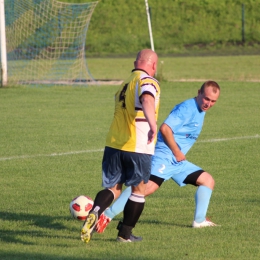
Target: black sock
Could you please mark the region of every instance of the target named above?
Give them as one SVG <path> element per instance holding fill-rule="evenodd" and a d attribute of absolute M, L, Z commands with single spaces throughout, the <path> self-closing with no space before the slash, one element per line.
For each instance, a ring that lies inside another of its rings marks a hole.
<path fill-rule="evenodd" d="M 132 231 L 133 227 L 125 225 L 120 221 L 118 224 L 117 229 L 119 230 L 118 235 L 118 236 L 123 238 L 127 240 L 128 239 L 130 238 Z"/>
<path fill-rule="evenodd" d="M 129 199 L 128 200 L 125 206 L 124 211 L 124 215 L 123 224 L 128 226 L 135 227 L 136 224 L 144 208 L 144 202 L 136 202 Z"/>
<path fill-rule="evenodd" d="M 107 189 L 104 189 L 97 193 L 97 195 L 96 195 L 92 209 L 93 211 L 97 205 L 98 208 L 99 206 L 98 214 L 98 218 L 104 212 L 106 208 L 110 206 L 114 199 L 114 194 L 111 190 Z"/>

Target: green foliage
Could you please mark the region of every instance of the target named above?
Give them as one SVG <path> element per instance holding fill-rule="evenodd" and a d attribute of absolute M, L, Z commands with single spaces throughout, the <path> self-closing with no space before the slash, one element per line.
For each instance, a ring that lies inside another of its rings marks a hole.
<path fill-rule="evenodd" d="M 206 260 L 243 259 L 258 260 L 260 256 L 259 245 L 259 180 L 260 155 L 259 148 L 260 143 L 259 132 L 260 127 L 259 114 L 259 83 L 221 81 L 221 96 L 214 107 L 207 113 L 203 130 L 200 138 L 188 154 L 188 159 L 204 168 L 214 176 L 216 183 L 208 213 L 211 219 L 222 226 L 214 228 L 196 229 L 190 228 L 193 217 L 195 188 L 191 186 L 180 188 L 172 181 L 165 182 L 158 191 L 146 199 L 146 207 L 133 233 L 143 236 L 144 240 L 140 243 L 122 244 L 116 242 L 116 225 L 122 214 L 111 222 L 104 234 L 95 234 L 87 246 L 80 241 L 80 230 L 82 223 L 72 219 L 69 212 L 69 201 L 77 195 L 84 194 L 94 197 L 101 188 L 101 163 L 105 137 L 113 115 L 114 103 L 113 98 L 118 86 L 81 87 L 33 88 L 17 87 L 0 89 L 1 128 L 0 135 L 0 176 L 1 188 L 0 223 L 0 260 L 18 260 L 37 259 L 41 260 L 126 259 L 150 259 Z M 161 124 L 173 106 L 185 99 L 195 96 L 202 82 L 182 83 L 178 82 L 161 84 L 162 91 L 159 124 Z M 192 70 L 187 63 L 187 71 Z"/>
<path fill-rule="evenodd" d="M 260 33 L 260 14 L 258 11 L 260 7 L 259 1 L 247 0 L 195 0 L 191 1 L 175 0 L 150 0 L 149 4 L 151 12 L 152 27 L 155 49 L 159 54 L 172 54 L 185 53 L 185 50 L 207 49 L 211 51 L 217 49 L 224 49 L 228 46 L 236 45 L 249 46 L 255 45 L 259 53 Z M 151 48 L 147 20 L 146 10 L 144 1 L 122 0 L 100 0 L 93 13 L 88 32 L 86 46 L 88 55 L 103 55 L 120 54 L 126 55 L 132 54 L 143 48 Z M 246 42 L 242 44 L 242 3 L 245 7 L 245 38 Z"/>

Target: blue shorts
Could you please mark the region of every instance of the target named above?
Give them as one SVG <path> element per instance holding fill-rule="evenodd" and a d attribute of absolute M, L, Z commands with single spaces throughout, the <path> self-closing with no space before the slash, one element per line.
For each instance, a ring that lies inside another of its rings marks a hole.
<path fill-rule="evenodd" d="M 137 186 L 142 180 L 145 183 L 147 183 L 149 179 L 151 171 L 151 155 L 147 154 L 142 154 L 133 152 L 129 152 L 116 149 L 108 147 L 105 147 L 102 164 L 102 186 L 106 188 L 111 188 L 115 186 L 115 185 L 119 183 L 123 184 L 123 183 L 127 186 Z"/>
<path fill-rule="evenodd" d="M 188 161 L 187 160 L 176 163 L 172 162 L 168 159 L 167 159 L 154 156 L 153 155 L 152 162 L 151 174 L 156 176 L 165 180 L 165 181 L 170 179 L 170 178 L 176 182 L 179 186 L 184 186 L 187 184 L 183 183 L 183 182 L 189 174 L 203 169 L 195 165 Z"/>

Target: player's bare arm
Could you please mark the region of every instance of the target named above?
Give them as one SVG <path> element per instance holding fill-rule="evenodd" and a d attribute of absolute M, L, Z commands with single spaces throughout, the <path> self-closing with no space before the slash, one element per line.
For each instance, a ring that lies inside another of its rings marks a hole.
<path fill-rule="evenodd" d="M 144 114 L 147 120 L 150 127 L 150 130 L 148 134 L 148 144 L 152 142 L 156 136 L 157 132 L 157 126 L 155 114 L 155 101 L 154 97 L 148 94 L 144 94 L 143 96 L 142 94 L 141 100 Z"/>
<path fill-rule="evenodd" d="M 162 135 L 165 142 L 171 150 L 175 157 L 178 162 L 181 161 L 186 160 L 186 158 L 184 154 L 182 153 L 177 144 L 174 138 L 174 134 L 173 134 L 172 130 L 167 124 L 163 123 L 160 128 L 160 131 Z"/>

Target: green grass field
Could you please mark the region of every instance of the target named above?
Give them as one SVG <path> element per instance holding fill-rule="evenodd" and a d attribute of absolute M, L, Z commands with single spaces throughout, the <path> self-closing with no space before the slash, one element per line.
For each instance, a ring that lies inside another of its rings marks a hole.
<path fill-rule="evenodd" d="M 197 81 L 202 82 L 208 79 L 213 79 L 217 81 L 260 81 L 260 75 L 259 71 L 260 65 L 260 55 L 239 55 L 237 56 L 213 56 L 181 57 L 169 57 L 159 56 L 158 73 L 162 74 L 164 80 L 169 81 Z M 133 63 L 135 59 L 135 55 L 131 58 L 91 58 L 87 59 L 88 64 L 91 74 L 97 79 L 125 79 L 133 68 Z"/>
<path fill-rule="evenodd" d="M 202 134 L 187 156 L 189 160 L 199 165 L 214 176 L 216 183 L 207 215 L 222 227 L 195 229 L 190 228 L 193 219 L 195 187 L 189 186 L 180 188 L 172 181 L 165 182 L 158 191 L 146 199 L 145 209 L 134 231 L 135 235 L 142 235 L 144 240 L 140 243 L 124 244 L 116 242 L 117 231 L 116 226 L 122 215 L 118 216 L 108 227 L 104 234 L 95 234 L 88 245 L 81 242 L 80 237 L 81 222 L 72 219 L 69 212 L 69 203 L 75 196 L 83 194 L 93 197 L 101 188 L 101 162 L 105 139 L 113 114 L 114 103 L 113 98 L 118 86 L 74 87 L 26 87 L 0 88 L 1 129 L 0 134 L 0 181 L 1 185 L 0 224 L 0 260 L 23 260 L 32 259 L 43 260 L 124 259 L 174 259 L 178 260 L 225 259 L 260 259 L 259 242 L 259 215 L 260 209 L 259 176 L 260 160 L 259 82 L 245 82 L 249 79 L 260 80 L 255 67 L 260 57 L 252 56 L 242 65 L 228 57 L 221 57 L 221 63 L 209 58 L 207 64 L 203 58 L 181 58 L 165 61 L 165 71 L 168 81 L 161 84 L 162 91 L 159 123 L 160 125 L 175 104 L 196 95 L 203 78 L 211 78 L 219 82 L 222 89 L 220 98 L 215 106 L 207 113 Z M 120 78 L 132 69 L 132 60 L 127 59 L 121 67 L 121 61 L 114 59 L 115 66 L 98 66 L 98 60 L 92 60 L 91 68 L 104 78 L 111 78 L 111 71 L 118 71 L 112 78 Z M 173 82 L 181 78 L 192 79 L 199 82 Z M 175 67 L 166 66 L 168 62 L 180 64 Z M 107 60 L 99 60 L 101 64 L 106 64 Z M 244 76 L 242 71 L 245 65 Z"/>

